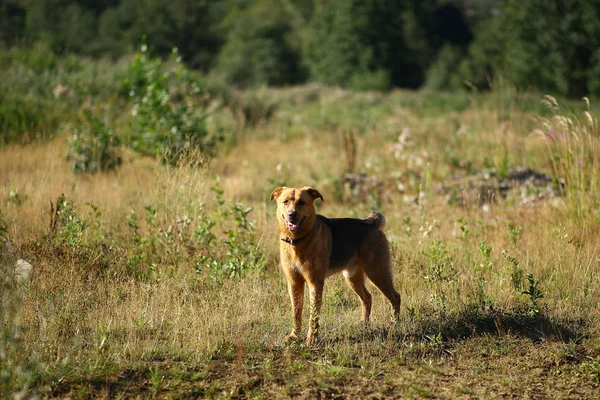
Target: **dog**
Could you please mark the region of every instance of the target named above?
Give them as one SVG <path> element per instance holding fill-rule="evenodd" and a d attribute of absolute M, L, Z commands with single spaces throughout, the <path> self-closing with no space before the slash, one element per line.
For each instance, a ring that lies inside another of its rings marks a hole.
<path fill-rule="evenodd" d="M 367 219 L 339 218 L 328 218 L 316 213 L 313 202 L 317 199 L 324 200 L 320 192 L 312 187 L 293 188 L 279 187 L 272 192 L 270 201 L 277 200 L 277 217 L 280 235 L 280 252 L 281 266 L 286 277 L 293 315 L 294 327 L 291 333 L 285 337 L 286 341 L 297 339 L 302 327 L 302 314 L 305 283 L 308 285 L 310 297 L 310 316 L 306 345 L 310 346 L 315 342 L 319 328 L 319 315 L 322 303 L 322 297 L 325 277 L 337 272 L 343 272 L 346 281 L 360 299 L 362 306 L 362 321 L 367 325 L 371 314 L 372 298 L 365 285 L 365 275 L 385 295 L 392 305 L 396 321 L 398 321 L 401 299 L 393 284 L 388 240 L 382 230 L 385 225 L 385 218 L 381 213 L 373 211 Z"/>

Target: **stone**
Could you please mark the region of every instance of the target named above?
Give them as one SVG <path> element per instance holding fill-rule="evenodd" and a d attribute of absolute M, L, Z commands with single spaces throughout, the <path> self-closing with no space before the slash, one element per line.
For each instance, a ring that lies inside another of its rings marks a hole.
<path fill-rule="evenodd" d="M 33 273 L 33 266 L 28 262 L 22 259 L 18 259 L 14 267 L 14 276 L 16 281 L 20 283 L 25 283 L 31 280 Z"/>

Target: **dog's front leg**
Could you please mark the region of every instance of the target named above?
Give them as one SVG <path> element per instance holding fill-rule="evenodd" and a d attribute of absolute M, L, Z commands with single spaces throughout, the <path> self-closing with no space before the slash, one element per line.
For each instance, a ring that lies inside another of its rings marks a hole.
<path fill-rule="evenodd" d="M 308 334 L 307 333 L 306 344 L 307 346 L 311 346 L 314 342 L 318 334 L 319 326 L 319 317 L 322 303 L 323 287 L 323 280 L 318 280 L 314 281 L 309 281 L 310 299 L 310 314 Z"/>
<path fill-rule="evenodd" d="M 301 274 L 293 272 L 287 272 L 288 289 L 291 302 L 294 322 L 294 327 L 292 331 L 285 339 L 286 341 L 295 340 L 300 332 L 302 325 L 302 314 L 304 295 L 304 287 L 305 281 Z"/>

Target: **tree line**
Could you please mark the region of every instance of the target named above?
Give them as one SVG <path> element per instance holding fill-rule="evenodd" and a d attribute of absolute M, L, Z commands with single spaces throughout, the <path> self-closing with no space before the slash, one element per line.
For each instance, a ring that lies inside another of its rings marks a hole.
<path fill-rule="evenodd" d="M 229 83 L 242 87 L 261 85 L 284 86 L 312 81 L 360 90 L 398 87 L 452 90 L 471 87 L 486 88 L 491 80 L 501 76 L 518 86 L 568 96 L 600 95 L 600 0 L 229 0 L 3 0 L 0 4 L 0 41 L 4 47 L 42 42 L 58 54 L 73 53 L 87 56 L 116 58 L 134 52 L 143 37 L 157 55 L 168 55 L 175 46 L 190 67 L 222 76 Z"/>

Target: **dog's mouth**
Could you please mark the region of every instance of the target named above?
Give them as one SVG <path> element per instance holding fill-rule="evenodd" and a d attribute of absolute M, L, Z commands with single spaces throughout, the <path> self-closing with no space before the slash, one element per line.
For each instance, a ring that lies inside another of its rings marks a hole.
<path fill-rule="evenodd" d="M 282 214 L 282 217 L 288 230 L 292 232 L 296 232 L 301 226 L 305 220 L 306 218 L 306 216 L 305 216 L 299 221 L 292 221 L 286 220 L 284 216 Z"/>

